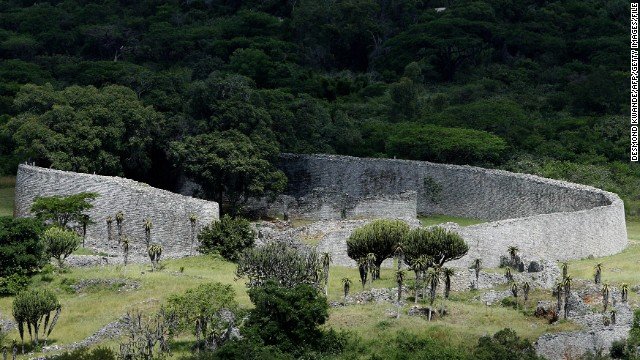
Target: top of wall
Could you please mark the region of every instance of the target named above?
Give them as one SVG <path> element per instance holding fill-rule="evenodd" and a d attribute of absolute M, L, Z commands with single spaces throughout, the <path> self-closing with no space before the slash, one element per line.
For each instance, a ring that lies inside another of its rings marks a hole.
<path fill-rule="evenodd" d="M 39 173 L 45 175 L 54 175 L 58 177 L 66 177 L 75 179 L 94 182 L 102 184 L 109 184 L 121 187 L 144 194 L 152 195 L 156 198 L 165 198 L 172 201 L 181 200 L 188 201 L 194 203 L 211 204 L 215 202 L 196 198 L 153 187 L 148 184 L 125 178 L 114 176 L 109 176 L 65 171 L 24 164 L 19 164 L 18 173 Z"/>
<path fill-rule="evenodd" d="M 354 196 L 387 195 L 418 189 L 418 213 L 438 213 L 474 217 L 490 220 L 498 220 L 562 212 L 571 212 L 613 205 L 622 206 L 622 200 L 615 194 L 589 186 L 545 178 L 533 175 L 462 165 L 443 164 L 411 160 L 372 158 L 359 158 L 347 156 L 320 154 L 292 154 L 286 153 L 281 155 L 280 166 L 289 178 L 288 194 L 295 196 L 304 196 L 315 187 L 335 187 Z M 420 182 L 426 176 L 432 177 L 445 186 L 442 204 L 429 204 L 420 193 Z"/>

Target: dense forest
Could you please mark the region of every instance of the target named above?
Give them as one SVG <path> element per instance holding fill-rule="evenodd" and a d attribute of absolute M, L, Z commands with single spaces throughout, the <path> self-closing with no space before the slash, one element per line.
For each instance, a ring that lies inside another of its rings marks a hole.
<path fill-rule="evenodd" d="M 0 173 L 13 174 L 19 162 L 27 160 L 60 169 L 129 177 L 172 190 L 181 172 L 214 185 L 204 193 L 213 199 L 240 189 L 245 196 L 283 190 L 286 180 L 273 166 L 279 152 L 334 153 L 358 156 L 393 157 L 504 168 L 593 185 L 622 194 L 630 215 L 640 214 L 640 168 L 628 162 L 628 2 L 623 0 L 488 0 L 484 1 L 374 0 L 139 0 L 48 0 L 8 0 L 0 2 Z"/>

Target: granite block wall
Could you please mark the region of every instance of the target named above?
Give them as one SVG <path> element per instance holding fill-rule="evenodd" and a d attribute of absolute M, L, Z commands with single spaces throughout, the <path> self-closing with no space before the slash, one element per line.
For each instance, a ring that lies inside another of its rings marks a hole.
<path fill-rule="evenodd" d="M 617 195 L 591 187 L 529 175 L 482 168 L 393 159 L 369 159 L 344 156 L 283 154 L 279 166 L 288 175 L 289 183 L 286 195 L 294 199 L 318 198 L 318 189 L 323 189 L 321 198 L 314 203 L 327 204 L 338 203 L 346 193 L 356 206 L 362 201 L 362 208 L 372 208 L 364 203 L 364 199 L 378 199 L 374 210 L 367 216 L 407 218 L 413 210 L 413 206 L 399 211 L 400 203 L 385 208 L 385 199 L 392 199 L 403 194 L 416 193 L 416 212 L 412 215 L 442 214 L 487 220 L 491 222 L 456 229 L 470 245 L 469 254 L 452 265 L 464 267 L 476 258 L 483 258 L 485 266 L 496 267 L 509 246 L 517 246 L 524 255 L 556 260 L 563 260 L 614 254 L 624 249 L 628 245 L 623 202 Z M 349 234 L 348 230 L 343 236 L 332 236 L 322 243 L 327 248 L 341 249 Z M 289 208 L 291 215 L 316 216 L 301 207 L 296 208 L 296 201 Z M 322 220 L 326 219 L 332 212 L 325 212 Z M 333 258 L 340 258 L 340 254 L 335 253 Z"/>
<path fill-rule="evenodd" d="M 96 250 L 112 254 L 120 254 L 122 250 L 117 242 L 117 230 L 115 215 L 118 211 L 124 212 L 123 233 L 133 240 L 130 246 L 131 257 L 141 256 L 146 257 L 146 248 L 144 224 L 146 218 L 151 219 L 153 226 L 151 232 L 152 242 L 159 243 L 164 247 L 163 257 L 177 257 L 187 255 L 198 245 L 191 243 L 191 223 L 189 219 L 192 213 L 198 218 L 195 226 L 199 227 L 219 218 L 219 208 L 217 203 L 188 197 L 152 187 L 146 184 L 123 178 L 60 171 L 22 164 L 18 170 L 16 182 L 15 205 L 15 216 L 23 217 L 30 215 L 30 208 L 36 196 L 68 195 L 84 192 L 94 192 L 100 195 L 93 203 L 94 207 L 89 213 L 95 223 L 87 228 L 87 245 Z M 112 225 L 113 240 L 109 242 L 106 220 L 109 215 L 114 218 Z"/>

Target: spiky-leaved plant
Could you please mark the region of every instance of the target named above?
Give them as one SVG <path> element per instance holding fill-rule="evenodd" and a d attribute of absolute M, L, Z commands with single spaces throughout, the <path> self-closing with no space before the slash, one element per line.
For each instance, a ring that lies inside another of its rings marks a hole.
<path fill-rule="evenodd" d="M 397 301 L 400 302 L 402 298 L 402 287 L 404 283 L 405 272 L 402 270 L 398 270 L 396 273 L 396 281 L 398 288 L 398 292 Z"/>
<path fill-rule="evenodd" d="M 359 258 L 357 262 L 362 288 L 364 289 L 367 282 L 368 274 L 369 270 L 368 269 L 368 262 L 366 258 Z"/>
<path fill-rule="evenodd" d="M 602 292 L 602 298 L 604 310 L 604 312 L 606 312 L 609 304 L 609 296 L 610 294 L 608 282 L 603 285 Z"/>
<path fill-rule="evenodd" d="M 328 296 L 328 287 L 329 275 L 330 265 L 332 260 L 331 258 L 331 254 L 327 252 L 326 252 L 322 254 L 321 262 L 322 260 L 322 272 L 325 289 L 325 296 Z"/>
<path fill-rule="evenodd" d="M 523 298 L 525 306 L 525 308 L 529 297 L 530 287 L 531 289 L 529 282 L 525 281 L 522 287 L 523 293 Z"/>
<path fill-rule="evenodd" d="M 127 266 L 128 262 L 130 246 L 130 238 L 127 236 L 123 236 L 121 243 L 122 248 L 123 252 L 123 260 L 124 266 Z"/>
<path fill-rule="evenodd" d="M 189 217 L 190 225 L 190 250 L 189 252 L 191 256 L 192 254 L 193 248 L 196 236 L 197 222 L 198 218 L 195 214 L 191 214 Z"/>
<path fill-rule="evenodd" d="M 624 283 L 623 283 L 621 287 L 621 298 L 622 302 L 626 303 L 628 299 L 628 284 Z"/>
<path fill-rule="evenodd" d="M 511 259 L 512 264 L 516 264 L 514 263 L 516 262 L 519 250 L 519 248 L 515 246 L 509 246 L 508 248 L 508 252 Z"/>
<path fill-rule="evenodd" d="M 402 264 L 404 260 L 404 251 L 402 245 L 403 244 L 398 244 L 398 245 L 395 250 L 394 253 L 395 260 L 397 261 L 397 270 L 400 271 L 402 270 Z"/>
<path fill-rule="evenodd" d="M 444 278 L 445 283 L 444 294 L 445 299 L 448 299 L 449 297 L 450 292 L 451 288 L 451 279 L 455 274 L 455 273 L 454 269 L 448 267 L 444 267 L 442 271 L 442 274 Z"/>
<path fill-rule="evenodd" d="M 345 277 L 342 280 L 344 295 L 345 303 L 349 294 L 350 288 L 352 282 L 351 279 Z"/>
<path fill-rule="evenodd" d="M 412 269 L 415 274 L 415 294 L 414 303 L 418 303 L 418 297 L 422 278 L 424 273 L 428 267 L 429 263 L 425 257 L 419 257 L 413 261 L 412 265 Z"/>
<path fill-rule="evenodd" d="M 146 218 L 144 222 L 145 240 L 147 248 L 149 245 L 150 247 L 151 241 L 151 231 L 153 226 L 152 222 L 150 218 Z"/>
<path fill-rule="evenodd" d="M 516 282 L 512 282 L 510 289 L 513 297 L 515 298 L 516 306 L 517 308 L 518 306 L 518 294 L 519 288 L 517 283 Z"/>
<path fill-rule="evenodd" d="M 122 239 L 123 233 L 123 228 L 124 214 L 122 211 L 118 211 L 115 216 L 118 233 L 118 242 L 119 244 Z"/>
<path fill-rule="evenodd" d="M 602 263 L 599 263 L 595 265 L 594 270 L 594 280 L 595 284 L 599 284 L 601 283 L 602 271 Z"/>
<path fill-rule="evenodd" d="M 569 299 L 571 291 L 572 280 L 571 276 L 567 276 L 564 280 L 563 284 L 564 286 L 564 316 L 565 320 L 568 316 L 569 310 Z"/>
<path fill-rule="evenodd" d="M 110 216 L 109 215 L 106 219 L 107 229 L 108 241 L 110 244 L 113 239 L 112 226 L 113 218 Z"/>
<path fill-rule="evenodd" d="M 154 271 L 157 269 L 163 249 L 161 245 L 159 244 L 151 244 L 148 249 L 148 253 L 150 260 L 152 264 L 152 271 Z"/>
<path fill-rule="evenodd" d="M 568 262 L 563 262 L 561 267 L 562 269 L 562 277 L 563 281 L 567 278 L 568 274 Z"/>
<path fill-rule="evenodd" d="M 366 258 L 367 262 L 367 267 L 369 271 L 369 279 L 370 285 L 375 279 L 376 281 L 377 277 L 376 255 L 373 253 L 368 253 Z"/>

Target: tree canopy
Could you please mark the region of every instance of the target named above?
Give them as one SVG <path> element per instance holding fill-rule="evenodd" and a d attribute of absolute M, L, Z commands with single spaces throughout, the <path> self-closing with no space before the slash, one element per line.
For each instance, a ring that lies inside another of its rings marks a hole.
<path fill-rule="evenodd" d="M 459 259 L 467 253 L 469 248 L 462 237 L 458 234 L 438 226 L 430 228 L 417 228 L 408 232 L 402 242 L 402 246 L 405 261 L 410 265 L 418 259 L 425 256 L 429 263 L 425 266 L 430 267 L 434 266 L 441 267 L 448 261 Z"/>

